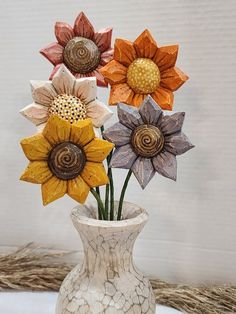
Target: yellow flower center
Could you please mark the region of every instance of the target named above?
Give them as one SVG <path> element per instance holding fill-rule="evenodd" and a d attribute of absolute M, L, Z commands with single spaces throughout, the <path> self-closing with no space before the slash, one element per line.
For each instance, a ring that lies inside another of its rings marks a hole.
<path fill-rule="evenodd" d="M 137 58 L 132 62 L 128 68 L 127 77 L 127 82 L 129 86 L 133 89 L 135 93 L 143 94 L 147 94 L 151 93 L 155 91 L 159 85 L 160 81 L 160 72 L 157 66 L 151 59 L 145 58 Z"/>
<path fill-rule="evenodd" d="M 77 122 L 77 121 L 86 119 L 86 106 L 78 97 L 71 95 L 63 94 L 61 94 L 54 98 L 54 99 L 49 108 L 49 115 L 56 115 L 65 120 L 66 120 L 72 124 L 73 123 Z"/>

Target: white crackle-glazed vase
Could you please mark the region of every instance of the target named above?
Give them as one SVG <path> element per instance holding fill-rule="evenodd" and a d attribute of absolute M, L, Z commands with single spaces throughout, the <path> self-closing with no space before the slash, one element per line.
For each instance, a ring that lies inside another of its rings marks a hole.
<path fill-rule="evenodd" d="M 95 216 L 96 209 L 94 208 L 80 205 L 73 209 L 71 216 L 74 225 L 79 233 L 83 243 L 84 249 L 84 260 L 82 266 L 76 266 L 68 275 L 63 282 L 60 290 L 56 308 L 56 314 L 97 314 L 101 313 L 110 314 L 120 314 L 125 313 L 140 314 L 144 313 L 149 314 L 155 313 L 155 301 L 153 292 L 149 280 L 136 267 L 133 262 L 133 249 L 134 243 L 138 235 L 147 221 L 148 215 L 146 211 L 136 205 L 125 202 L 123 208 L 123 220 L 119 221 L 105 221 L 97 220 Z"/>

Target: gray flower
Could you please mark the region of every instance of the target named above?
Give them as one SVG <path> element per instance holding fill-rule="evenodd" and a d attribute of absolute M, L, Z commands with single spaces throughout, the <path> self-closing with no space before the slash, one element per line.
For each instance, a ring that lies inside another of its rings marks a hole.
<path fill-rule="evenodd" d="M 115 144 L 116 148 L 110 162 L 110 167 L 119 168 L 131 169 L 143 189 L 144 189 L 156 172 L 166 177 L 176 181 L 177 173 L 177 167 L 176 156 L 184 153 L 194 147 L 185 134 L 181 131 L 185 114 L 184 112 L 178 112 L 171 115 L 164 115 L 162 110 L 154 101 L 151 96 L 147 96 L 139 109 L 120 103 L 117 107 L 119 122 L 107 129 L 103 134 L 104 138 Z"/>

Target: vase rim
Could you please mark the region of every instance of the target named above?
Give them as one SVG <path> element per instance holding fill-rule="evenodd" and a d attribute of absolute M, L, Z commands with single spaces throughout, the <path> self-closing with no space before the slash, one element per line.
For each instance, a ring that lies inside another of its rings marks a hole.
<path fill-rule="evenodd" d="M 103 228 L 122 228 L 130 226 L 138 225 L 142 224 L 148 220 L 148 215 L 147 211 L 143 208 L 142 207 L 130 202 L 125 201 L 123 204 L 123 211 L 125 211 L 127 215 L 128 213 L 129 215 L 129 208 L 132 210 L 130 211 L 131 217 L 117 221 L 118 220 L 101 220 L 87 216 L 86 213 L 86 208 L 88 214 L 90 209 L 94 209 L 93 210 L 97 207 L 92 205 L 94 204 L 84 205 L 82 204 L 78 205 L 72 209 L 71 215 L 72 219 L 76 219 L 77 223 Z M 117 200 L 114 204 L 118 204 Z"/>

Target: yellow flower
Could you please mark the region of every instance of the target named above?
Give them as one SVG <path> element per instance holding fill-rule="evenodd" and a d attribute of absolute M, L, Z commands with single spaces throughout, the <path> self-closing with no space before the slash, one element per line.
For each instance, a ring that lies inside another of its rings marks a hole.
<path fill-rule="evenodd" d="M 42 184 L 42 192 L 43 204 L 45 205 L 67 194 L 80 203 L 84 203 L 91 188 L 107 184 L 109 181 L 102 162 L 110 152 L 114 145 L 107 141 L 95 137 L 92 123 L 90 119 L 86 119 L 72 124 L 56 116 L 51 116 L 48 121 L 42 133 L 26 138 L 21 141 L 22 148 L 26 156 L 30 162 L 20 179 L 26 181 L 33 183 Z"/>

